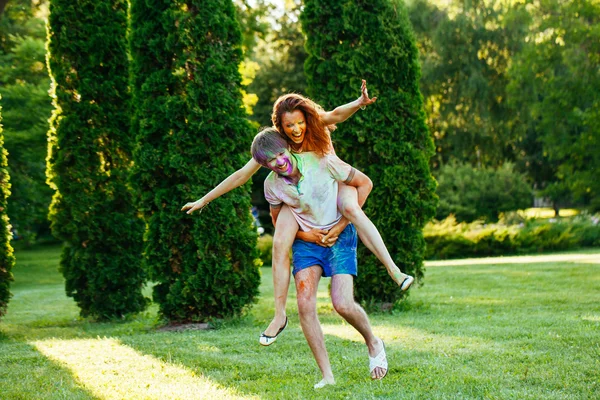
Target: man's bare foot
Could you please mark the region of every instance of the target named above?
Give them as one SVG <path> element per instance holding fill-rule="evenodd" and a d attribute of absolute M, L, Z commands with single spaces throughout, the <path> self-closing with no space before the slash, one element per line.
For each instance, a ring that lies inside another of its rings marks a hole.
<path fill-rule="evenodd" d="M 370 371 L 372 379 L 381 379 L 387 375 L 388 367 L 387 359 L 385 351 L 385 346 L 382 340 L 378 338 L 375 344 L 371 346 L 368 346 L 369 359 L 370 363 Z"/>
<path fill-rule="evenodd" d="M 335 384 L 335 380 L 332 376 L 331 378 L 325 378 L 323 379 L 319 382 L 314 385 L 314 389 L 320 389 L 328 385 L 333 385 Z"/>

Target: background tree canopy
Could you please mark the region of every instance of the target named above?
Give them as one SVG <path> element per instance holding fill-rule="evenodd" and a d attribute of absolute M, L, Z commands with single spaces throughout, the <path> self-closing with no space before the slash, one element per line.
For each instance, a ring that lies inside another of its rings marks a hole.
<path fill-rule="evenodd" d="M 427 123 L 434 137 L 437 154 L 431 160 L 432 172 L 437 176 L 444 165 L 454 161 L 470 164 L 477 168 L 497 170 L 509 161 L 516 172 L 523 174 L 537 196 L 548 198 L 556 206 L 573 205 L 596 210 L 600 193 L 593 175 L 598 166 L 597 153 L 593 151 L 600 135 L 598 125 L 593 123 L 597 117 L 598 101 L 597 37 L 598 3 L 590 0 L 562 2 L 557 0 L 510 2 L 491 0 L 438 2 L 425 0 L 407 0 L 408 14 L 412 24 L 419 49 L 422 74 L 420 85 L 427 114 Z M 279 92 L 275 88 L 302 92 L 305 88 L 302 66 L 305 56 L 302 51 L 305 39 L 299 32 L 300 27 L 289 12 L 268 26 L 246 57 L 259 65 L 248 91 L 259 94 L 252 119 L 267 125 L 272 101 Z M 267 41 L 266 37 L 285 38 L 281 51 L 273 51 L 276 41 Z M 261 202 L 260 185 L 256 185 L 253 199 L 257 203 Z M 272 65 L 260 60 L 276 60 Z M 262 17 L 271 23 L 266 12 Z M 292 2 L 286 2 L 288 11 Z"/>
<path fill-rule="evenodd" d="M 0 92 L 3 97 L 4 113 L 5 146 L 9 154 L 8 159 L 12 185 L 9 215 L 13 226 L 21 237 L 28 242 L 34 242 L 39 235 L 48 234 L 49 226 L 47 215 L 52 193 L 45 181 L 48 121 L 51 110 L 51 100 L 48 94 L 50 83 L 45 59 L 46 55 L 45 44 L 46 31 L 43 20 L 45 5 L 29 0 L 10 0 L 0 16 Z"/>
<path fill-rule="evenodd" d="M 432 173 L 442 181 L 447 165 L 471 166 L 474 173 L 503 173 L 506 166 L 525 179 L 536 195 L 548 198 L 556 208 L 569 205 L 596 211 L 600 209 L 600 183 L 596 177 L 600 162 L 598 148 L 600 139 L 599 108 L 599 30 L 600 6 L 596 0 L 533 0 L 513 1 L 487 0 L 464 1 L 406 0 L 406 7 L 418 47 L 422 74 L 419 84 L 426 113 L 426 122 L 434 138 L 436 152 L 430 163 Z M 45 21 L 48 5 L 47 0 L 2 0 L 0 4 L 0 91 L 2 95 L 5 144 L 12 187 L 7 212 L 20 237 L 30 243 L 48 232 L 47 212 L 52 192 L 45 182 L 46 136 L 51 107 L 48 91 L 50 85 L 45 60 Z M 241 25 L 243 61 L 240 65 L 245 91 L 243 98 L 252 125 L 247 134 L 255 133 L 258 126 L 269 125 L 272 102 L 281 94 L 288 92 L 308 93 L 304 65 L 306 54 L 300 16 L 308 3 L 297 0 L 283 2 L 235 0 L 238 21 Z M 461 209 L 478 210 L 478 200 L 455 192 L 444 194 L 438 216 Z M 261 184 L 267 171 L 260 171 L 253 180 L 252 202 L 266 210 Z M 365 78 L 366 64 L 352 72 L 356 79 Z M 463 204 L 445 207 L 444 198 L 462 200 Z M 350 102 L 358 93 L 354 90 L 338 102 Z M 332 15 L 330 23 L 337 24 L 341 15 Z M 270 224 L 268 216 L 262 211 L 263 224 Z M 349 32 L 357 27 L 341 26 Z"/>

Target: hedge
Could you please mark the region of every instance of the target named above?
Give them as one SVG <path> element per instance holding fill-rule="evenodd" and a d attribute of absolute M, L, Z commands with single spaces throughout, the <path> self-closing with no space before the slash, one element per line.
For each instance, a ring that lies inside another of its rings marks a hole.
<path fill-rule="evenodd" d="M 160 315 L 172 322 L 205 321 L 237 315 L 253 302 L 258 294 L 260 262 L 256 248 L 257 238 L 250 212 L 249 184 L 214 201 L 200 214 L 188 215 L 180 211 L 182 205 L 200 197 L 241 166 L 250 158 L 248 150 L 254 133 L 246 121 L 242 103 L 238 66 L 241 59 L 241 36 L 232 2 L 223 0 L 201 1 L 181 1 L 131 0 L 130 48 L 132 59 L 132 89 L 135 108 L 132 129 L 137 141 L 133 182 L 139 197 L 139 207 L 147 226 L 144 245 L 144 262 L 154 286 L 152 299 L 159 304 Z"/>
<path fill-rule="evenodd" d="M 370 94 L 379 100 L 365 111 L 360 111 L 348 121 L 340 125 L 332 135 L 337 153 L 344 160 L 367 174 L 374 183 L 374 188 L 365 206 L 365 211 L 380 231 L 391 255 L 403 272 L 415 275 L 418 280 L 423 280 L 423 257 L 425 246 L 422 229 L 434 214 L 437 202 L 435 192 L 436 184 L 429 170 L 429 159 L 434 155 L 434 145 L 426 125 L 422 98 L 419 88 L 420 69 L 415 38 L 402 2 L 385 0 L 361 1 L 334 0 L 326 2 L 307 0 L 301 20 L 306 37 L 307 59 L 305 63 L 309 92 L 312 98 L 329 110 L 355 98 L 362 78 L 367 80 Z M 365 247 L 359 247 L 359 275 L 356 281 L 355 296 L 364 304 L 394 303 L 404 295 L 389 277 L 380 262 Z"/>
<path fill-rule="evenodd" d="M 141 294 L 146 278 L 140 262 L 143 222 L 137 215 L 128 181 L 132 160 L 133 141 L 129 131 L 130 105 L 126 38 L 128 1 L 122 0 L 51 0 L 49 4 L 48 39 L 48 63 L 52 81 L 53 110 L 48 137 L 49 149 L 47 168 L 48 183 L 55 191 L 50 208 L 51 229 L 54 235 L 65 243 L 60 262 L 60 269 L 65 278 L 67 295 L 74 298 L 83 315 L 101 319 L 117 318 L 144 310 L 149 301 Z"/>
<path fill-rule="evenodd" d="M 7 213 L 7 200 L 10 194 L 10 187 L 9 176 L 7 168 L 7 153 L 4 147 L 4 139 L 2 131 L 2 125 L 0 124 L 0 319 L 5 315 L 8 303 L 11 297 L 10 284 L 13 279 L 11 271 L 15 261 L 11 244 L 10 245 L 11 235 L 9 221 Z M 0 121 L 1 123 L 1 113 L 0 115 Z"/>

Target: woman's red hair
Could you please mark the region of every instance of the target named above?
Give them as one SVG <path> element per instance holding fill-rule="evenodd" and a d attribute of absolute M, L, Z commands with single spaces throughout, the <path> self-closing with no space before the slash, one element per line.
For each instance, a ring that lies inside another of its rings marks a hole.
<path fill-rule="evenodd" d="M 276 128 L 287 140 L 293 151 L 312 151 L 316 153 L 321 157 L 332 151 L 332 145 L 328 127 L 323 124 L 319 112 L 323 108 L 311 100 L 298 94 L 286 94 L 278 98 L 273 107 L 272 122 Z M 306 128 L 304 140 L 301 144 L 297 144 L 291 141 L 285 134 L 282 124 L 282 118 L 285 113 L 294 111 L 299 109 L 304 115 L 306 122 Z"/>

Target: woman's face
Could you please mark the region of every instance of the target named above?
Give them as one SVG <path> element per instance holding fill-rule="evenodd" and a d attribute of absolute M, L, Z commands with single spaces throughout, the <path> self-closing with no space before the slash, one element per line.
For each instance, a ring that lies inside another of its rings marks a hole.
<path fill-rule="evenodd" d="M 284 113 L 282 117 L 282 124 L 285 135 L 295 143 L 300 144 L 303 142 L 306 130 L 306 124 L 305 117 L 303 112 L 299 110 L 295 110 L 293 111 Z"/>

